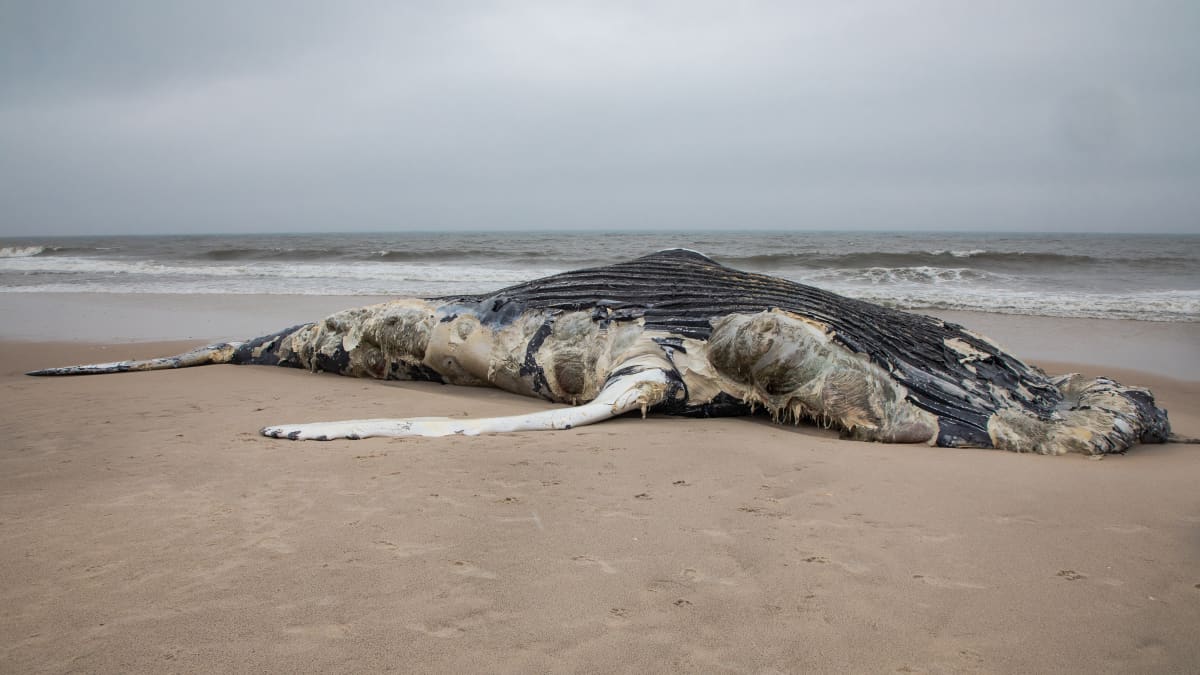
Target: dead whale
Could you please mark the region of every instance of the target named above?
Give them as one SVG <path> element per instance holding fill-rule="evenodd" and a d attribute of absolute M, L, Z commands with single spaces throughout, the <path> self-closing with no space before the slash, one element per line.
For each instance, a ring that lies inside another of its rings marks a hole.
<path fill-rule="evenodd" d="M 491 386 L 572 406 L 505 418 L 464 419 L 436 418 L 376 419 L 267 426 L 261 433 L 275 438 L 324 440 L 376 436 L 429 436 L 572 428 L 633 411 L 697 417 L 767 413 L 780 422 L 814 422 L 856 440 L 1002 449 L 1049 454 L 1122 452 L 1137 443 L 1166 442 L 1170 435 L 1169 419 L 1148 390 L 1075 374 L 1052 378 L 1002 350 L 992 341 L 958 325 L 857 300 L 779 278 L 730 269 L 694 251 L 673 248 L 619 264 L 561 273 L 481 295 L 399 300 L 339 312 L 323 320 L 243 342 L 217 343 L 172 357 L 37 370 L 29 375 L 78 375 L 162 369 L 221 363 L 286 366 L 349 376 Z"/>

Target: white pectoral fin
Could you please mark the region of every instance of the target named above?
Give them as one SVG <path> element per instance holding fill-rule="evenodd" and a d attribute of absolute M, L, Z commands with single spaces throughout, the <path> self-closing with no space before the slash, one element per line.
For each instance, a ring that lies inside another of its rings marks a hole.
<path fill-rule="evenodd" d="M 367 419 L 305 424 L 270 426 L 262 429 L 261 433 L 268 437 L 304 440 L 360 439 L 370 437 L 439 436 L 564 429 L 596 423 L 638 409 L 644 411 L 662 401 L 667 389 L 668 378 L 664 371 L 658 368 L 614 377 L 590 403 L 579 406 L 512 416 L 471 419 L 432 417 L 401 419 Z"/>

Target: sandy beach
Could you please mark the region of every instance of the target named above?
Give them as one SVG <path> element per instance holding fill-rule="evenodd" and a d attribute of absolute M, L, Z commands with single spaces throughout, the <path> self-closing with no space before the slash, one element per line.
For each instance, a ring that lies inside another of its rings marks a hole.
<path fill-rule="evenodd" d="M 284 369 L 225 366 L 83 378 L 28 378 L 30 368 L 175 353 L 216 337 L 244 337 L 369 300 L 313 299 L 176 297 L 32 298 L 6 293 L 0 304 L 19 320 L 0 331 L 0 671 L 5 672 L 1009 672 L 1194 672 L 1200 669 L 1200 445 L 1143 446 L 1098 462 L 1082 456 L 1051 457 L 840 441 L 832 432 L 753 419 L 624 418 L 569 431 L 480 437 L 295 443 L 262 438 L 256 430 L 267 424 L 353 417 L 511 414 L 550 406 L 493 390 L 357 380 Z M 1152 388 L 1180 434 L 1200 437 L 1199 325 L 966 315 L 950 317 L 992 336 L 1050 372 L 1082 371 Z"/>

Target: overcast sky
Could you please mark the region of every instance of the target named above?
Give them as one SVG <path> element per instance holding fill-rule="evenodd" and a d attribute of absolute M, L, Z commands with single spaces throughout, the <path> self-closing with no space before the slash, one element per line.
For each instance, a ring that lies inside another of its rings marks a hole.
<path fill-rule="evenodd" d="M 1003 229 L 1066 231 L 1200 231 L 1200 3 L 1108 0 L 682 2 L 249 2 L 0 0 L 0 235 L 285 231 L 592 228 Z"/>

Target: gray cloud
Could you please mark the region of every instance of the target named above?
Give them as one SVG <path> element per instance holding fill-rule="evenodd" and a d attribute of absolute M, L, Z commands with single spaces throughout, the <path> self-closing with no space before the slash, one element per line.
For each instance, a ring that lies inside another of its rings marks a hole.
<path fill-rule="evenodd" d="M 81 2 L 0 4 L 0 234 L 38 233 L 470 228 L 673 227 L 1200 230 L 1200 47 L 1200 12 L 1193 3 L 1053 2 L 668 3 L 454 2 L 417 9 L 402 3 L 187 3 Z"/>

